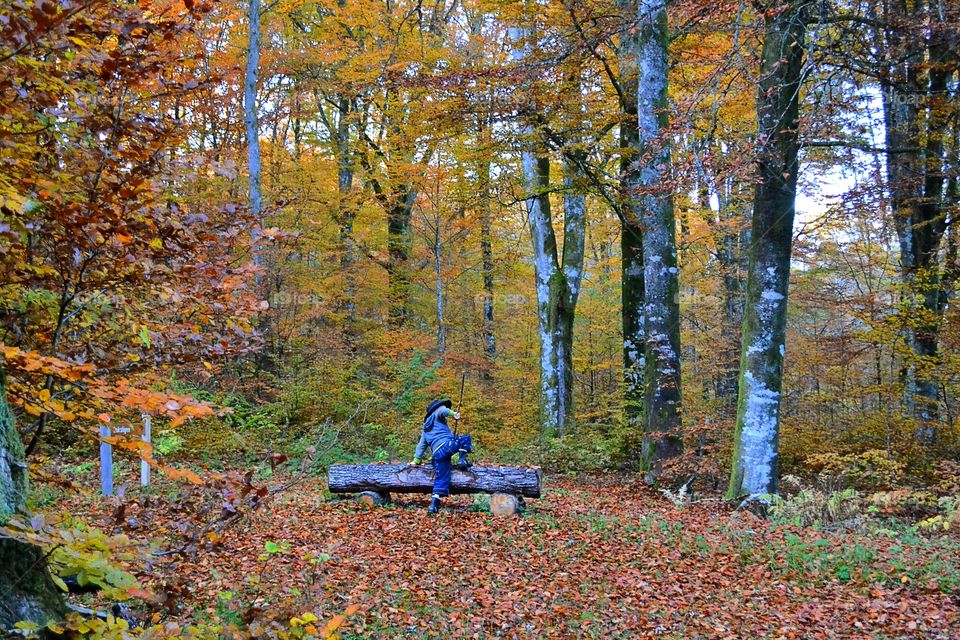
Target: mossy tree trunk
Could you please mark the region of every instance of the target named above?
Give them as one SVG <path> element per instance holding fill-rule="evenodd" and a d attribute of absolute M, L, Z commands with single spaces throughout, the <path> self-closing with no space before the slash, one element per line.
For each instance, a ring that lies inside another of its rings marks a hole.
<path fill-rule="evenodd" d="M 782 377 L 793 224 L 799 163 L 798 152 L 798 117 L 805 33 L 804 0 L 789 0 L 780 7 L 771 6 L 765 14 L 765 31 L 757 99 L 758 121 L 757 146 L 758 182 L 755 188 L 744 322 L 742 334 L 739 388 L 731 477 L 728 493 L 729 498 L 777 493 L 779 477 L 779 435 Z"/>
<path fill-rule="evenodd" d="M 680 320 L 676 228 L 671 181 L 671 153 L 669 132 L 668 77 L 668 48 L 669 38 L 665 0 L 640 0 L 638 4 L 637 43 L 638 78 L 637 107 L 640 168 L 638 178 L 642 234 L 644 343 L 644 382 L 645 430 L 641 463 L 650 480 L 657 476 L 663 461 L 680 454 L 682 446 L 680 355 Z"/>
<path fill-rule="evenodd" d="M 18 621 L 27 620 L 43 626 L 47 621 L 61 619 L 66 610 L 64 601 L 59 590 L 50 579 L 46 566 L 43 549 L 12 539 L 0 537 L 0 629 L 9 629 Z M 28 482 L 27 468 L 24 459 L 24 449 L 15 425 L 14 418 L 6 399 L 6 374 L 0 366 L 0 523 L 5 522 L 13 514 L 25 510 Z"/>

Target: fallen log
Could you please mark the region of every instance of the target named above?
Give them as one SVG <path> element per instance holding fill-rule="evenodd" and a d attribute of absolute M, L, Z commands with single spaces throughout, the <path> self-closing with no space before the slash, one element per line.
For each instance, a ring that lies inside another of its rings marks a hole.
<path fill-rule="evenodd" d="M 431 493 L 435 473 L 430 465 L 388 464 L 368 464 L 364 465 L 333 465 L 328 470 L 328 488 L 333 493 L 357 493 L 368 491 L 384 494 L 391 493 Z M 539 499 L 541 493 L 541 474 L 539 468 L 523 467 L 485 466 L 475 465 L 468 470 L 453 469 L 450 489 L 452 494 L 488 493 L 503 493 Z"/>

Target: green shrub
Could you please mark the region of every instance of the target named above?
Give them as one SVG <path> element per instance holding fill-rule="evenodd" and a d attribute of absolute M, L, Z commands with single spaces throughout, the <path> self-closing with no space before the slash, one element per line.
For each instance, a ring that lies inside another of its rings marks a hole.
<path fill-rule="evenodd" d="M 770 503 L 770 517 L 775 521 L 796 526 L 808 527 L 813 526 L 827 527 L 855 522 L 863 513 L 863 502 L 858 493 L 852 488 L 829 493 L 810 488 L 803 488 L 793 497 L 766 496 Z"/>

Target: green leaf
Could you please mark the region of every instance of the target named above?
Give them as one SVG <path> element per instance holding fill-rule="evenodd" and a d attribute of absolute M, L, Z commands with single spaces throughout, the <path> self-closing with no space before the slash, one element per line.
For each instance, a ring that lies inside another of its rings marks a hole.
<path fill-rule="evenodd" d="M 272 541 L 267 541 L 265 544 L 265 549 L 268 553 L 275 554 L 280 552 L 280 546 L 276 543 Z"/>
<path fill-rule="evenodd" d="M 64 592 L 68 592 L 69 590 L 67 586 L 63 580 L 58 576 L 51 574 L 51 578 L 56 585 Z"/>

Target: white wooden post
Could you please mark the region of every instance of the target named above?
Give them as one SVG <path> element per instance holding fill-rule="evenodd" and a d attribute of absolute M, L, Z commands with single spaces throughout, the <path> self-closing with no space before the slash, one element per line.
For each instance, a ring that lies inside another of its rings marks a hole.
<path fill-rule="evenodd" d="M 110 437 L 111 433 L 110 428 L 105 425 L 100 425 L 100 435 L 101 439 L 100 450 L 101 486 L 102 495 L 107 496 L 113 495 L 113 475 L 112 452 L 112 446 L 103 439 Z"/>
<path fill-rule="evenodd" d="M 143 430 L 142 439 L 144 443 L 151 444 L 151 429 L 152 425 L 151 418 L 148 414 L 143 414 Z M 141 459 L 141 465 L 140 482 L 142 487 L 148 486 L 150 481 L 150 466 L 145 460 Z"/>

